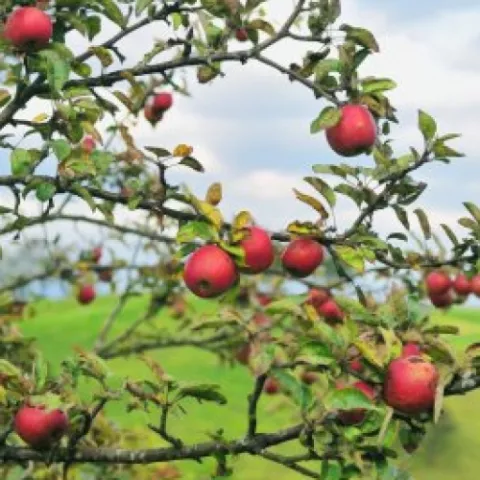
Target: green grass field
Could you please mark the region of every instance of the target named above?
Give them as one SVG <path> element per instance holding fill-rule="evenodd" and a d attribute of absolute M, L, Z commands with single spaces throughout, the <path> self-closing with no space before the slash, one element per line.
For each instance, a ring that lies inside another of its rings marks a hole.
<path fill-rule="evenodd" d="M 182 380 L 201 381 L 220 384 L 228 399 L 228 404 L 223 406 L 188 403 L 188 416 L 173 418 L 171 422 L 172 433 L 192 442 L 208 440 L 207 435 L 219 426 L 225 426 L 227 438 L 242 435 L 245 430 L 246 393 L 251 390 L 252 378 L 244 367 L 227 368 L 220 366 L 213 355 L 191 348 L 166 349 L 152 354 L 169 374 Z M 456 477 L 465 480 L 478 480 L 480 468 L 480 457 L 475 456 L 480 449 L 480 391 L 467 396 L 446 399 L 446 416 L 429 436 L 428 440 L 414 456 L 403 456 L 400 462 L 414 474 L 415 480 L 450 480 Z M 62 359 L 70 355 L 74 346 L 91 347 L 103 321 L 113 307 L 112 298 L 99 298 L 93 305 L 79 308 L 75 301 L 57 302 L 42 301 L 36 305 L 36 315 L 22 323 L 22 330 L 28 336 L 36 337 L 40 348 L 53 366 L 58 365 Z M 447 314 L 438 313 L 436 322 L 454 324 L 461 328 L 461 335 L 451 340 L 455 347 L 461 348 L 471 342 L 480 340 L 480 310 L 456 308 Z M 266 461 L 250 457 L 243 457 L 235 461 L 236 471 L 233 479 L 264 480 L 277 477 L 283 480 L 294 480 L 302 477 Z M 290 418 L 279 397 L 262 399 L 260 406 L 261 416 L 260 430 L 267 431 L 293 423 L 296 419 Z M 112 370 L 120 375 L 135 378 L 148 375 L 146 367 L 132 358 L 110 361 Z M 145 424 L 146 418 L 144 414 L 125 414 L 121 402 L 109 406 L 109 415 L 124 425 L 135 428 Z M 190 463 L 181 466 L 185 480 L 200 480 L 212 472 L 212 462 L 202 464 Z M 136 319 L 144 303 L 144 299 L 133 299 L 118 320 L 116 329 L 121 329 Z M 163 446 L 162 440 L 146 436 L 149 445 Z M 172 326 L 172 320 L 162 316 L 159 321 L 167 327 Z"/>

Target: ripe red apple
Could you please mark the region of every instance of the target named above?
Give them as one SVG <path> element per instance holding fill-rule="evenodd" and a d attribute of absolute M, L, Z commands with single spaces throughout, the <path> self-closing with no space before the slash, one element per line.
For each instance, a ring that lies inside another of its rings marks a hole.
<path fill-rule="evenodd" d="M 404 345 L 403 346 L 401 355 L 402 357 L 415 356 L 420 356 L 422 353 L 420 346 L 416 343 L 409 342 Z"/>
<path fill-rule="evenodd" d="M 440 308 L 447 308 L 451 306 L 454 300 L 454 299 L 453 295 L 451 291 L 447 291 L 446 293 L 442 294 L 430 294 L 429 297 L 431 302 L 435 307 Z"/>
<path fill-rule="evenodd" d="M 470 295 L 472 288 L 470 280 L 462 273 L 458 273 L 453 282 L 453 287 L 454 291 L 459 295 L 464 296 Z"/>
<path fill-rule="evenodd" d="M 94 263 L 98 263 L 102 256 L 102 254 L 103 252 L 101 247 L 96 247 L 94 248 L 93 248 L 91 253 L 92 259 L 92 260 Z"/>
<path fill-rule="evenodd" d="M 273 395 L 278 393 L 280 390 L 280 385 L 278 381 L 274 378 L 272 377 L 268 377 L 264 385 L 264 392 L 269 395 Z"/>
<path fill-rule="evenodd" d="M 327 129 L 326 134 L 327 141 L 332 149 L 338 154 L 345 157 L 355 156 L 368 151 L 375 143 L 377 135 L 377 128 L 373 117 L 367 107 L 357 104 L 348 104 L 341 107 L 341 120 L 334 126 Z"/>
<path fill-rule="evenodd" d="M 264 230 L 256 226 L 249 227 L 249 231 L 246 237 L 241 240 L 240 245 L 244 249 L 245 255 L 246 273 L 259 273 L 268 269 L 272 264 L 274 260 L 274 248 L 269 234 Z"/>
<path fill-rule="evenodd" d="M 433 408 L 439 375 L 435 365 L 425 360 L 419 356 L 411 356 L 409 357 L 400 357 L 394 360 L 389 364 L 384 383 L 384 398 L 386 403 L 395 409 L 404 413 L 416 414 Z"/>
<path fill-rule="evenodd" d="M 87 153 L 89 154 L 90 153 L 95 149 L 96 143 L 92 136 L 86 136 L 82 141 L 81 146 L 82 150 Z"/>
<path fill-rule="evenodd" d="M 312 385 L 314 383 L 318 380 L 318 376 L 315 372 L 309 371 L 303 371 L 301 375 L 301 380 L 304 384 L 308 385 Z"/>
<path fill-rule="evenodd" d="M 308 294 L 308 297 L 306 301 L 307 304 L 311 305 L 318 311 L 319 307 L 330 299 L 330 294 L 327 289 L 321 288 L 311 288 Z"/>
<path fill-rule="evenodd" d="M 425 281 L 427 290 L 429 294 L 438 295 L 444 294 L 451 288 L 452 284 L 450 277 L 446 273 L 442 271 L 433 271 L 427 275 Z"/>
<path fill-rule="evenodd" d="M 58 409 L 47 411 L 44 406 L 30 406 L 26 405 L 21 407 L 16 414 L 14 420 L 14 429 L 18 436 L 34 449 L 47 449 L 60 439 L 67 431 L 69 424 L 68 418 L 62 410 Z"/>
<path fill-rule="evenodd" d="M 258 326 L 262 328 L 268 328 L 272 325 L 272 321 L 270 317 L 261 312 L 256 312 L 251 320 Z"/>
<path fill-rule="evenodd" d="M 317 311 L 322 316 L 328 321 L 332 322 L 336 322 L 340 321 L 344 318 L 344 314 L 338 305 L 333 299 L 330 299 L 320 305 Z"/>
<path fill-rule="evenodd" d="M 152 106 L 154 113 L 158 114 L 159 113 L 163 113 L 171 108 L 173 104 L 173 97 L 171 93 L 165 92 L 161 92 L 163 93 L 156 94 L 153 98 Z"/>
<path fill-rule="evenodd" d="M 480 275 L 476 274 L 471 280 L 471 285 L 472 293 L 476 295 L 476 296 L 480 298 Z"/>
<path fill-rule="evenodd" d="M 338 417 L 344 425 L 353 425 L 358 424 L 364 421 L 366 414 L 366 409 L 353 409 L 351 410 L 343 410 L 339 411 Z M 354 388 L 358 390 L 364 394 L 369 400 L 373 402 L 376 396 L 376 392 L 372 386 L 362 381 L 357 381 L 350 386 L 337 384 L 337 389 L 341 390 L 347 388 Z"/>
<path fill-rule="evenodd" d="M 247 30 L 244 28 L 239 28 L 235 31 L 235 35 L 236 39 L 240 42 L 244 42 L 249 40 L 247 39 L 249 39 Z"/>
<path fill-rule="evenodd" d="M 324 258 L 324 251 L 322 246 L 316 241 L 310 238 L 305 237 L 292 240 L 284 251 L 281 258 L 283 266 L 291 275 L 301 278 L 306 277 L 313 273 L 317 267 L 321 264 Z"/>
<path fill-rule="evenodd" d="M 77 300 L 80 304 L 85 305 L 90 304 L 95 299 L 96 295 L 95 289 L 93 285 L 82 285 L 79 290 L 77 294 Z"/>
<path fill-rule="evenodd" d="M 5 23 L 4 32 L 4 37 L 12 43 L 16 47 L 21 49 L 30 47 L 39 48 L 46 46 L 49 42 L 53 33 L 53 28 L 51 19 L 45 12 L 35 7 L 20 7 L 12 12 Z"/>
<path fill-rule="evenodd" d="M 349 366 L 350 369 L 355 372 L 360 373 L 365 369 L 364 365 L 361 359 L 359 358 L 355 358 L 350 361 Z"/>
<path fill-rule="evenodd" d="M 205 245 L 196 250 L 188 260 L 185 266 L 183 276 L 186 286 L 196 295 L 202 298 L 212 298 L 220 295 L 232 287 L 236 281 L 238 276 L 235 264 L 229 255 L 219 247 L 215 245 Z"/>
<path fill-rule="evenodd" d="M 113 270 L 109 268 L 107 269 L 103 269 L 99 271 L 98 272 L 98 276 L 100 280 L 101 281 L 107 283 L 111 282 L 111 281 L 113 277 Z"/>

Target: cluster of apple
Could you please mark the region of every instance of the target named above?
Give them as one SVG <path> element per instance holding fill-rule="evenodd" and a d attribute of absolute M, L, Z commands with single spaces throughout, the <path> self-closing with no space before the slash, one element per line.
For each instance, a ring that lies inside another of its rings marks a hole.
<path fill-rule="evenodd" d="M 464 301 L 471 293 L 480 298 L 480 274 L 475 275 L 470 278 L 463 273 L 459 272 L 453 280 L 452 280 L 448 273 L 442 270 L 434 270 L 427 275 L 425 279 L 425 283 L 428 295 L 433 305 L 439 308 L 447 308 L 453 304 L 456 300 Z"/>
<path fill-rule="evenodd" d="M 404 414 L 413 415 L 431 411 L 434 405 L 439 376 L 438 371 L 434 364 L 424 358 L 421 349 L 418 344 L 408 343 L 403 346 L 401 355 L 390 362 L 387 368 L 382 385 L 374 385 L 362 380 L 349 383 L 342 380 L 335 383 L 336 390 L 355 389 L 363 393 L 368 400 L 373 403 L 382 398 L 387 405 Z M 361 424 L 365 419 L 368 412 L 364 409 L 357 408 L 349 410 L 339 410 L 338 419 L 342 424 L 347 426 Z M 270 395 L 275 395 L 281 391 L 281 385 L 275 377 L 268 377 L 264 386 L 264 392 Z M 349 362 L 349 368 L 354 375 L 362 372 L 365 367 L 360 358 L 355 358 Z M 318 375 L 310 371 L 304 371 L 301 376 L 302 381 L 307 384 L 315 383 Z"/>
<path fill-rule="evenodd" d="M 219 246 L 212 244 L 205 245 L 197 249 L 188 259 L 184 269 L 183 276 L 186 286 L 196 295 L 202 298 L 214 298 L 226 292 L 238 281 L 240 271 L 247 274 L 256 274 L 266 271 L 272 264 L 275 257 L 275 250 L 269 234 L 263 229 L 257 226 L 252 226 L 247 228 L 246 236 L 238 243 L 244 252 L 244 261 L 245 265 L 239 268 L 229 254 Z M 324 257 L 323 247 L 315 240 L 311 238 L 303 237 L 292 240 L 286 247 L 281 256 L 281 260 L 285 270 L 295 277 L 302 278 L 312 274 L 323 261 Z"/>
<path fill-rule="evenodd" d="M 95 286 L 89 283 L 80 283 L 77 292 L 77 300 L 79 304 L 86 305 L 92 303 L 96 297 L 96 293 Z M 87 252 L 81 256 L 81 260 L 88 261 L 96 265 L 99 263 L 103 252 L 101 247 L 94 247 L 91 251 Z M 99 268 L 97 272 L 98 279 L 103 282 L 110 283 L 113 277 L 113 272 L 111 268 Z"/>

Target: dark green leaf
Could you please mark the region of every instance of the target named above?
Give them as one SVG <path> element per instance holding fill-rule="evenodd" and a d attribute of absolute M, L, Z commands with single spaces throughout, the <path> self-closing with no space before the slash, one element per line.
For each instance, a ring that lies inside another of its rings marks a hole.
<path fill-rule="evenodd" d="M 334 126 L 340 122 L 342 114 L 338 108 L 331 106 L 327 106 L 322 110 L 317 118 L 311 123 L 310 132 L 314 134 L 326 129 Z"/>
<path fill-rule="evenodd" d="M 427 142 L 433 139 L 435 135 L 437 130 L 437 126 L 435 121 L 430 115 L 420 109 L 418 112 L 418 126 L 424 138 Z"/>

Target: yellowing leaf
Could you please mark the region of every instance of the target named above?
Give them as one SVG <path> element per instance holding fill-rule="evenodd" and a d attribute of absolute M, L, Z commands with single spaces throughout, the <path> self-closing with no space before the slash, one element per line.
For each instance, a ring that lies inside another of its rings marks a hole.
<path fill-rule="evenodd" d="M 33 123 L 40 123 L 48 119 L 48 115 L 44 113 L 42 113 L 40 114 L 35 116 L 32 120 Z"/>
<path fill-rule="evenodd" d="M 216 182 L 209 187 L 209 188 L 207 192 L 205 200 L 210 204 L 214 206 L 218 205 L 222 199 L 222 187 L 220 183 Z"/>
<path fill-rule="evenodd" d="M 317 199 L 308 195 L 302 193 L 295 189 L 293 189 L 297 198 L 298 199 L 303 202 L 307 204 L 316 210 L 320 215 L 323 219 L 324 219 L 328 218 L 329 214 L 328 213 L 320 201 Z"/>
<path fill-rule="evenodd" d="M 193 147 L 190 146 L 185 144 L 179 144 L 174 148 L 173 152 L 173 156 L 178 157 L 185 157 L 190 156 L 193 152 Z"/>

